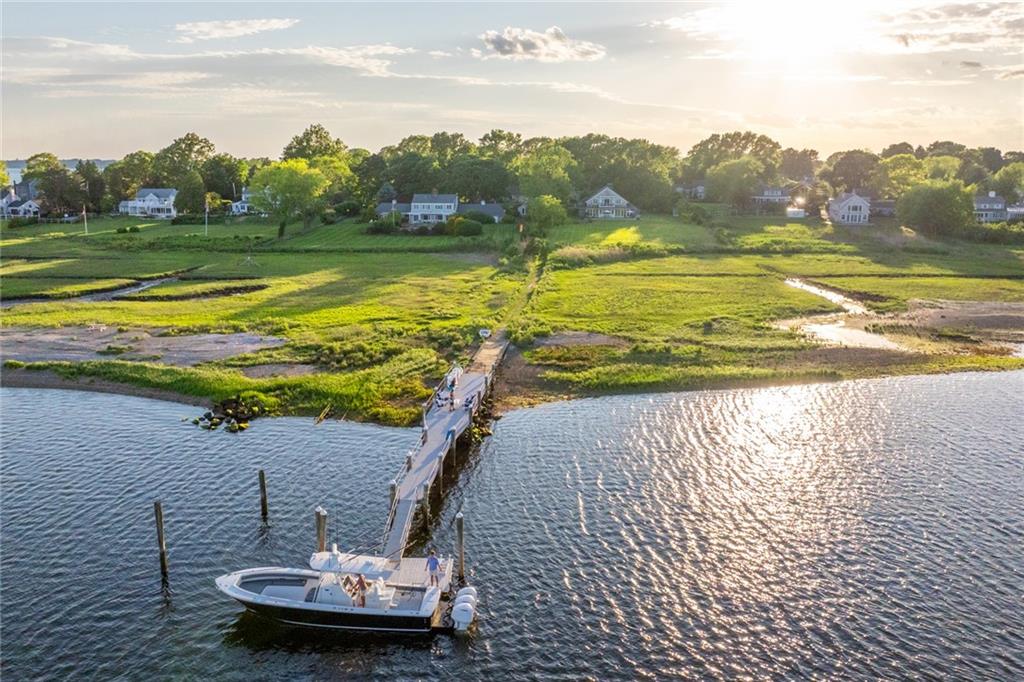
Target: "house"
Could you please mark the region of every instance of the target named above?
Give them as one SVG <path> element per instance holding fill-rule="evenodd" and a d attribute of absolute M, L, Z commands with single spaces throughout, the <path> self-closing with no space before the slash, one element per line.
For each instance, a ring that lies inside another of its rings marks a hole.
<path fill-rule="evenodd" d="M 611 188 L 611 185 L 607 185 L 584 202 L 583 214 L 589 218 L 607 219 L 622 218 L 639 218 L 639 210 Z"/>
<path fill-rule="evenodd" d="M 123 215 L 141 216 L 157 218 L 172 219 L 178 215 L 173 205 L 178 190 L 171 188 L 140 188 L 133 199 L 121 201 L 118 208 L 118 212 Z"/>
<path fill-rule="evenodd" d="M 0 198 L 0 218 L 6 218 L 10 216 L 9 210 L 9 206 L 20 199 L 16 193 L 13 187 L 8 189 L 6 193 Z"/>
<path fill-rule="evenodd" d="M 871 216 L 875 216 L 894 217 L 896 214 L 896 201 L 892 199 L 879 199 L 870 201 L 870 212 Z"/>
<path fill-rule="evenodd" d="M 10 217 L 38 217 L 40 214 L 40 205 L 34 200 L 28 198 L 23 200 L 16 200 L 8 204 L 7 210 Z"/>
<path fill-rule="evenodd" d="M 799 219 L 806 218 L 806 211 L 803 207 L 792 206 L 786 208 L 786 217 Z"/>
<path fill-rule="evenodd" d="M 984 223 L 1005 221 L 1009 218 L 1006 199 L 1000 196 L 993 191 L 989 191 L 987 195 L 976 195 L 974 198 L 974 214 L 976 221 Z"/>
<path fill-rule="evenodd" d="M 230 206 L 230 212 L 235 215 L 242 215 L 250 213 L 252 209 L 250 202 L 251 194 L 247 187 L 243 187 L 240 200 L 232 202 Z"/>
<path fill-rule="evenodd" d="M 783 204 L 788 204 L 790 201 L 790 193 L 785 187 L 773 186 L 763 184 L 760 185 L 756 194 L 752 195 L 751 200 L 756 205 Z"/>
<path fill-rule="evenodd" d="M 828 216 L 834 223 L 845 224 L 865 224 L 869 222 L 871 203 L 869 199 L 854 192 L 847 192 L 828 200 Z"/>
<path fill-rule="evenodd" d="M 461 203 L 456 194 L 439 194 L 435 192 L 430 194 L 414 194 L 412 201 L 408 203 L 400 202 L 393 198 L 390 202 L 379 202 L 376 208 L 377 215 L 386 215 L 395 211 L 402 215 L 403 220 L 415 225 L 443 223 L 455 214 L 483 213 L 497 223 L 505 216 L 505 208 L 497 202 Z"/>
<path fill-rule="evenodd" d="M 706 196 L 706 185 L 702 180 L 701 182 L 681 184 L 677 184 L 674 188 L 675 191 L 680 194 L 689 199 L 700 200 L 704 200 Z"/>
<path fill-rule="evenodd" d="M 1007 220 L 1019 220 L 1024 219 L 1024 203 L 1017 203 L 1019 204 L 1007 205 Z"/>

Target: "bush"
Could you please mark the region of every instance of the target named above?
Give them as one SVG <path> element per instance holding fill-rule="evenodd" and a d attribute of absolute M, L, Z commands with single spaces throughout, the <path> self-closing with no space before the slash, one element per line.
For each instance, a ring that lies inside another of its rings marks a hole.
<path fill-rule="evenodd" d="M 119 234 L 137 233 L 141 230 L 138 226 L 124 226 L 116 228 L 115 232 Z"/>
<path fill-rule="evenodd" d="M 455 236 L 472 236 L 481 235 L 483 231 L 483 226 L 480 222 L 461 216 L 452 216 L 445 226 L 445 232 L 450 235 Z"/>
<path fill-rule="evenodd" d="M 486 213 L 476 210 L 471 210 L 461 214 L 464 218 L 478 222 L 485 225 L 495 223 L 494 218 Z"/>
<path fill-rule="evenodd" d="M 320 213 L 320 219 L 322 224 L 326 225 L 330 225 L 335 223 L 337 219 L 337 214 L 335 210 L 331 208 L 327 208 Z"/>
<path fill-rule="evenodd" d="M 968 240 L 980 242 L 1002 244 L 1024 244 L 1024 225 L 1019 222 L 1000 222 L 998 223 L 980 223 L 968 226 L 962 230 L 959 236 Z"/>
<path fill-rule="evenodd" d="M 37 224 L 39 222 L 37 217 L 14 217 L 8 220 L 7 227 L 10 228 L 15 228 Z"/>
<path fill-rule="evenodd" d="M 687 223 L 703 226 L 710 224 L 711 220 L 711 215 L 707 208 L 703 206 L 685 201 L 681 201 L 677 207 L 677 216 Z"/>
<path fill-rule="evenodd" d="M 370 223 L 366 229 L 366 234 L 394 234 L 398 232 L 399 228 L 387 220 L 377 220 Z"/>
<path fill-rule="evenodd" d="M 354 200 L 347 200 L 334 205 L 333 208 L 337 215 L 350 217 L 358 215 L 362 207 L 361 207 L 360 203 Z"/>

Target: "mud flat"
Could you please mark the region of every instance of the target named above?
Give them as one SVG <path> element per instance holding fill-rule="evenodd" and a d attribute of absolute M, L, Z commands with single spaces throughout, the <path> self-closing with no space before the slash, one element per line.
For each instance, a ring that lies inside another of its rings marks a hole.
<path fill-rule="evenodd" d="M 26 362 L 107 360 L 112 359 L 157 361 L 166 365 L 189 366 L 284 345 L 287 339 L 248 333 L 174 335 L 162 336 L 159 329 L 127 329 L 95 325 L 87 327 L 33 328 L 7 327 L 0 329 L 0 359 Z"/>

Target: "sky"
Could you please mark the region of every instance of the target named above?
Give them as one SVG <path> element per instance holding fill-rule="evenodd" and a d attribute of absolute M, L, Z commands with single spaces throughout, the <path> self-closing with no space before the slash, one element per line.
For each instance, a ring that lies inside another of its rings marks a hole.
<path fill-rule="evenodd" d="M 643 138 L 685 150 L 714 131 L 751 130 L 771 136 L 785 146 L 830 152 L 854 148 L 880 149 L 891 142 L 951 139 L 973 146 L 1024 149 L 1024 2 L 914 2 L 909 0 L 638 3 L 372 3 L 22 3 L 5 0 L 1 5 L 0 158 L 13 159 L 48 150 L 62 157 L 118 158 L 139 148 L 155 151 L 190 130 L 212 139 L 218 149 L 240 156 L 278 156 L 289 138 L 317 121 L 351 146 L 374 150 L 410 135 L 454 130 L 475 139 L 494 127 L 520 132 L 527 137 L 598 133 Z"/>

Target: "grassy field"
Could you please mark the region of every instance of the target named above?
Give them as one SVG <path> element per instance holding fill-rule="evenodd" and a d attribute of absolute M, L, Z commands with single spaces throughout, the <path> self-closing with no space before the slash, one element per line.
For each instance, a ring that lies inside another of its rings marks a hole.
<path fill-rule="evenodd" d="M 690 225 L 668 216 L 645 216 L 639 221 L 580 222 L 554 228 L 547 237 L 548 252 L 522 268 L 499 266 L 499 259 L 516 241 L 513 225 L 487 226 L 481 237 L 370 235 L 355 221 L 307 229 L 292 224 L 285 239 L 276 239 L 276 226 L 255 218 L 204 228 L 126 218 L 92 220 L 88 237 L 80 224 L 10 228 L 0 224 L 0 294 L 6 299 L 43 296 L 54 300 L 16 305 L 3 311 L 4 326 L 106 326 L 153 329 L 166 334 L 239 331 L 284 336 L 289 344 L 191 368 L 107 358 L 83 363 L 37 363 L 63 376 L 113 381 L 214 399 L 249 391 L 279 413 L 317 413 L 330 403 L 337 415 L 404 424 L 416 420 L 416 403 L 450 360 L 468 357 L 478 328 L 507 324 L 542 388 L 558 395 L 767 383 L 919 371 L 1002 368 L 1024 365 L 1019 359 L 918 356 L 885 365 L 845 361 L 843 354 L 818 357 L 809 341 L 772 325 L 775 320 L 836 310 L 829 302 L 782 284 L 786 277 L 799 275 L 865 298 L 878 311 L 900 310 L 912 298 L 1024 301 L 1024 249 L 923 239 L 889 224 L 861 230 L 835 229 L 821 222 L 719 215 L 711 226 Z M 60 300 L 170 275 L 178 278 L 111 301 Z M 599 333 L 608 339 L 589 345 L 531 345 L 532 340 L 561 332 Z M 252 378 L 242 370 L 270 363 L 313 368 L 300 376 Z"/>

